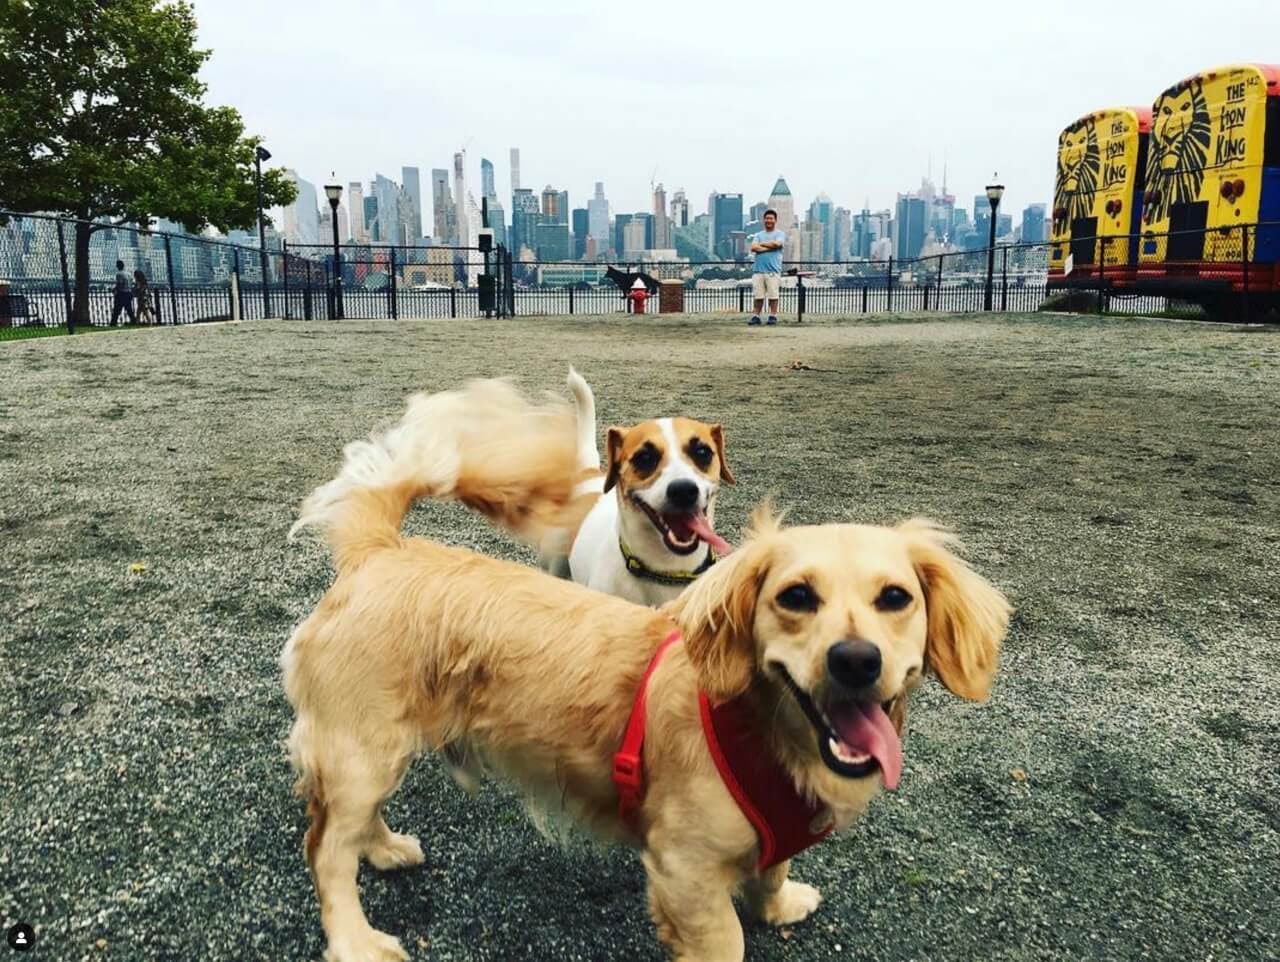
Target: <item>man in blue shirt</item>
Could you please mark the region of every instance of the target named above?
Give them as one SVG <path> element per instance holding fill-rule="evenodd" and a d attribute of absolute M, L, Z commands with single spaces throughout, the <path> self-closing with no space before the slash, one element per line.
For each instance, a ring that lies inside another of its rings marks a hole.
<path fill-rule="evenodd" d="M 749 239 L 749 250 L 755 254 L 753 277 L 754 312 L 747 324 L 754 326 L 761 325 L 760 315 L 766 296 L 769 301 L 768 326 L 776 325 L 782 267 L 782 253 L 786 238 L 786 231 L 776 230 L 777 212 L 771 208 L 763 214 L 764 230 L 752 235 Z"/>

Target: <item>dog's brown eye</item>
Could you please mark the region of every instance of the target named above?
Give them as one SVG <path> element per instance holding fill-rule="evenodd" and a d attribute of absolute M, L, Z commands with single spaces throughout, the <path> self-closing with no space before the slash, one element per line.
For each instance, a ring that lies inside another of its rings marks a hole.
<path fill-rule="evenodd" d="M 896 612 L 904 609 L 912 603 L 912 597 L 906 590 L 894 585 L 889 585 L 882 589 L 875 601 L 875 605 L 878 610 Z"/>
<path fill-rule="evenodd" d="M 694 439 L 690 444 L 688 450 L 693 463 L 700 469 L 705 470 L 710 466 L 713 456 L 713 452 L 711 448 L 699 439 Z"/>
<path fill-rule="evenodd" d="M 631 463 L 634 469 L 641 474 L 648 474 L 656 468 L 659 460 L 659 454 L 651 445 L 646 444 L 632 456 Z"/>
<path fill-rule="evenodd" d="M 795 611 L 816 611 L 819 605 L 819 599 L 816 593 L 806 584 L 801 583 L 785 588 L 777 597 L 777 602 L 781 607 Z"/>

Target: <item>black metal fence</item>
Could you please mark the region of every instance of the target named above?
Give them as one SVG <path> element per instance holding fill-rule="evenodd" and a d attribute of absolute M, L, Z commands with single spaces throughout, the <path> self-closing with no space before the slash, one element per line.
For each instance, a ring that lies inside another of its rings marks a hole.
<path fill-rule="evenodd" d="M 548 314 L 609 314 L 636 310 L 633 300 L 596 263 L 517 260 L 505 249 L 341 244 L 335 259 L 333 245 L 286 245 L 262 258 L 257 248 L 225 240 L 119 226 L 92 224 L 87 271 L 82 283 L 76 272 L 75 221 L 51 216 L 0 211 L 0 338 L 86 324 L 97 328 L 130 319 L 128 310 L 117 311 L 116 262 L 123 262 L 125 274 L 144 273 L 149 314 L 139 320 L 165 325 L 236 319 L 456 318 Z M 908 312 L 962 312 L 984 310 L 1033 311 L 1061 302 L 1068 308 L 1138 314 L 1167 312 L 1249 320 L 1280 308 L 1280 223 L 1174 233 L 1074 239 L 1068 244 L 1013 245 L 909 259 L 788 262 L 780 293 L 780 311 L 785 317 Z M 745 262 L 635 261 L 614 265 L 652 281 L 677 281 L 682 312 L 748 314 L 753 306 L 750 266 Z M 659 313 L 662 298 L 650 295 L 641 306 L 645 314 Z M 142 299 L 131 284 L 129 307 L 137 317 Z"/>

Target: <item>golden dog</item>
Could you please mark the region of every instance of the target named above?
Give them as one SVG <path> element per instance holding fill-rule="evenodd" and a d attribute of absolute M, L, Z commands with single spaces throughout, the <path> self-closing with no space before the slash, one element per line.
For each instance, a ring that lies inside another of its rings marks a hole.
<path fill-rule="evenodd" d="M 527 567 L 400 534 L 403 516 L 418 497 L 455 497 L 502 511 L 511 459 L 548 457 L 535 442 L 520 453 L 505 449 L 491 484 L 457 444 L 461 422 L 445 419 L 440 444 L 396 431 L 348 446 L 343 471 L 308 497 L 298 523 L 324 529 L 338 573 L 334 584 L 289 640 L 282 657 L 285 688 L 297 715 L 288 743 L 311 821 L 303 847 L 316 889 L 331 962 L 406 959 L 398 940 L 369 926 L 359 900 L 355 877 L 361 855 L 382 870 L 417 864 L 424 858 L 416 838 L 392 832 L 380 815 L 414 755 L 441 749 L 476 773 L 485 768 L 517 784 L 534 804 L 566 814 L 597 835 L 630 843 L 642 850 L 651 910 L 660 937 L 683 962 L 743 959 L 743 933 L 731 899 L 740 892 L 753 912 L 772 924 L 796 923 L 817 908 L 819 892 L 787 878 L 788 862 L 757 871 L 758 836 L 727 788 L 708 751 L 699 717 L 699 689 L 714 700 L 746 698 L 765 744 L 806 797 L 824 806 L 837 828 L 850 824 L 885 779 L 895 782 L 901 764 L 892 724 L 909 692 L 929 669 L 955 694 L 979 701 L 987 696 L 1010 610 L 1002 594 L 949 551 L 949 538 L 925 521 L 909 521 L 895 528 L 841 525 L 784 528 L 760 510 L 743 545 L 661 610 L 640 606 Z M 648 686 L 644 752 L 645 795 L 636 819 L 623 821 L 610 768 L 650 658 L 675 626 L 684 638 L 658 663 Z"/>

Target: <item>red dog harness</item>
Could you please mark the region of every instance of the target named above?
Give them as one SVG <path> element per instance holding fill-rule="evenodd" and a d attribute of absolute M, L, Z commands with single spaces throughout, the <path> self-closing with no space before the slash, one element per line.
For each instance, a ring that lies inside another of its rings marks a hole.
<path fill-rule="evenodd" d="M 741 697 L 714 706 L 701 690 L 698 697 L 703 729 L 709 751 L 725 785 L 758 835 L 761 848 L 756 869 L 763 870 L 783 862 L 819 841 L 833 830 L 831 813 L 801 796 L 789 774 L 779 765 L 757 727 L 754 713 Z M 613 778 L 619 794 L 619 814 L 634 829 L 644 794 L 643 751 L 646 716 L 646 694 L 651 675 L 668 649 L 681 638 L 676 629 L 658 647 L 640 683 L 621 747 L 614 757 Z"/>

